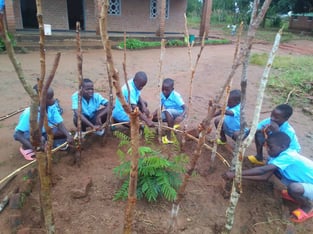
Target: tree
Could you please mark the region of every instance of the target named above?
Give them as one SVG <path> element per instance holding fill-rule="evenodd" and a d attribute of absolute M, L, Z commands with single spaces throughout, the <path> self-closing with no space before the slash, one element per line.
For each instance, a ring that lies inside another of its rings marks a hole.
<path fill-rule="evenodd" d="M 202 0 L 187 0 L 187 8 L 186 12 L 187 16 L 192 16 L 192 15 L 196 16 L 200 16 L 201 15 L 202 5 Z"/>

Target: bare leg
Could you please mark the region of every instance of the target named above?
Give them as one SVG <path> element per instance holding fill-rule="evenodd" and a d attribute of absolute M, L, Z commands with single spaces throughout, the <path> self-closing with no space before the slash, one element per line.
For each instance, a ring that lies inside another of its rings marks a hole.
<path fill-rule="evenodd" d="M 257 130 L 255 134 L 255 140 L 256 150 L 257 154 L 256 152 L 256 157 L 259 161 L 263 161 L 263 147 L 265 142 L 265 138 L 263 133 L 262 130 Z"/>

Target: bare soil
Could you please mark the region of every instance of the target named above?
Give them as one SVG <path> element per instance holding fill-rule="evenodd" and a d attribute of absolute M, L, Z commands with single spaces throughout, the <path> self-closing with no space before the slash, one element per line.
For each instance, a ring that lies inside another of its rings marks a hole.
<path fill-rule="evenodd" d="M 103 140 L 95 136 L 90 136 L 85 144 L 80 167 L 71 164 L 73 153 L 59 152 L 54 155 L 52 198 L 57 233 L 122 233 L 126 201 L 111 201 L 120 184 L 120 180 L 113 175 L 112 169 L 120 163 L 116 153 L 118 140 L 110 135 Z M 225 214 L 229 201 L 223 197 L 223 181 L 220 175 L 228 169 L 216 158 L 213 173 L 207 173 L 210 164 L 210 151 L 204 150 L 197 164 L 196 172 L 190 180 L 180 207 L 176 233 L 218 233 L 225 224 Z M 279 190 L 283 187 L 274 179 L 269 182 L 252 182 L 244 181 L 242 194 L 237 208 L 235 221 L 232 233 L 311 233 L 313 229 L 313 219 L 301 224 L 292 224 L 289 220 L 289 212 L 295 208 L 292 204 L 283 202 L 279 195 Z M 187 128 L 193 128 L 205 117 L 208 100 L 216 95 L 230 73 L 235 45 L 206 46 L 202 54 L 193 81 L 192 102 Z M 140 69 L 147 73 L 149 80 L 141 95 L 148 101 L 151 110 L 157 109 L 158 104 L 160 59 L 160 51 L 156 49 L 127 52 L 127 77 L 131 77 Z M 68 129 L 73 129 L 71 106 L 71 95 L 77 88 L 77 75 L 76 52 L 62 51 L 61 61 L 52 85 L 55 91 L 55 96 L 59 99 L 64 110 L 64 120 Z M 191 51 L 192 64 L 190 64 L 187 48 L 167 48 L 162 65 L 162 77 L 170 77 L 175 79 L 175 89 L 183 95 L 187 104 L 190 84 L 190 66 L 193 65 L 200 48 L 195 46 Z M 137 201 L 133 233 L 166 233 L 171 211 L 171 203 L 163 200 L 153 203 L 142 200 Z M 2 95 L 0 107 L 2 116 L 29 105 L 30 101 L 20 83 L 7 55 L 0 54 L 1 68 L 0 77 L 2 84 L 0 88 Z M 19 117 L 19 114 L 0 122 L 0 179 L 28 162 L 19 154 L 19 143 L 15 141 L 12 136 Z M 83 75 L 92 79 L 98 91 L 105 97 L 109 96 L 105 58 L 105 53 L 101 50 L 89 50 L 84 47 L 83 64 Z M 39 182 L 37 178 L 31 194 L 25 198 L 25 204 L 22 209 L 22 218 L 20 227 L 31 227 L 34 233 L 43 233 L 39 230 L 44 227 L 40 217 Z M 304 155 L 312 158 L 313 144 L 313 132 L 312 117 L 306 115 L 295 106 L 293 115 L 290 120 L 297 132 Z M 248 70 L 248 102 L 246 108 L 248 122 L 252 120 L 257 90 L 263 68 L 251 65 Z M 38 52 L 16 55 L 23 67 L 26 79 L 30 84 L 34 84 L 40 72 L 40 65 Z M 303 55 L 312 54 L 313 43 L 308 41 L 293 41 L 287 44 L 283 44 L 279 50 L 279 54 Z M 10 220 L 11 215 L 9 206 L 0 215 L 0 233 L 11 233 Z M 0 199 L 15 189 L 23 180 L 24 169 L 0 194 Z M 75 199 L 72 195 L 73 189 L 81 189 L 87 181 L 93 182 L 85 198 Z M 261 118 L 267 117 L 274 106 L 271 95 L 267 93 L 262 108 Z M 114 60 L 121 77 L 124 78 L 122 66 L 123 51 L 113 51 Z M 230 162 L 232 158 L 230 150 L 234 145 L 230 139 L 228 147 L 219 147 L 218 151 Z M 269 52 L 272 46 L 263 42 L 253 45 L 253 52 Z M 46 51 L 47 75 L 50 71 L 56 51 Z M 232 88 L 240 88 L 240 68 L 236 73 Z M 196 144 L 188 141 L 186 153 L 191 156 Z M 253 154 L 255 150 L 253 143 L 247 150 L 246 154 Z M 244 168 L 252 167 L 245 159 Z M 210 136 L 214 137 L 214 130 Z"/>

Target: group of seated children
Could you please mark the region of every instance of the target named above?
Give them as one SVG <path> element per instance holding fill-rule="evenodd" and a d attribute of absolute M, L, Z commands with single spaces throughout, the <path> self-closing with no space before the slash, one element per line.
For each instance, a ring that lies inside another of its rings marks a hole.
<path fill-rule="evenodd" d="M 302 222 L 313 217 L 313 161 L 299 154 L 301 148 L 296 135 L 295 131 L 288 121 L 294 111 L 291 106 L 287 104 L 282 104 L 277 106 L 272 110 L 270 118 L 266 118 L 259 123 L 254 137 L 256 148 L 256 155 L 251 155 L 247 157 L 250 162 L 260 166 L 242 171 L 242 178 L 257 181 L 267 180 L 273 175 L 277 176 L 288 189 L 281 192 L 282 198 L 296 203 L 299 207 L 291 212 L 293 222 Z M 216 140 L 218 144 L 226 144 L 226 135 L 236 141 L 240 130 L 240 90 L 232 90 L 229 96 L 228 103 L 219 139 Z M 227 171 L 222 177 L 228 180 L 233 179 L 235 175 L 235 171 Z M 267 146 L 268 157 L 263 157 L 263 147 Z M 221 119 L 215 119 L 215 125 L 216 127 Z M 249 132 L 249 130 L 245 130 L 245 138 Z M 215 116 L 221 114 L 218 110 Z"/>
<path fill-rule="evenodd" d="M 81 122 L 81 130 L 86 131 L 88 127 L 93 130 L 96 134 L 100 136 L 104 135 L 103 125 L 106 121 L 108 117 L 108 111 L 110 103 L 100 94 L 94 92 L 94 84 L 90 79 L 86 78 L 82 80 L 81 91 L 81 112 L 80 116 Z M 142 89 L 147 83 L 147 76 L 145 72 L 140 71 L 135 74 L 134 78 L 128 81 L 128 88 L 126 84 L 122 87 L 122 92 L 126 102 L 130 104 L 132 111 L 138 106 L 140 120 L 144 122 L 150 127 L 156 126 L 153 121 L 157 121 L 156 110 L 152 116 L 147 107 L 147 103 L 142 98 L 140 94 Z M 167 123 L 170 128 L 175 124 L 179 124 L 184 119 L 186 111 L 186 107 L 181 97 L 174 89 L 174 80 L 167 78 L 163 82 L 161 97 L 162 109 L 162 120 Z M 69 144 L 73 142 L 73 138 L 63 123 L 63 119 L 59 110 L 58 102 L 54 98 L 53 88 L 49 88 L 47 94 L 46 102 L 47 118 L 49 125 L 52 129 L 54 140 L 54 147 L 67 141 Z M 30 108 L 26 108 L 20 117 L 19 122 L 15 129 L 14 135 L 14 139 L 21 143 L 20 151 L 26 160 L 34 160 L 36 149 L 31 143 L 30 138 Z M 116 97 L 115 106 L 112 113 L 113 121 L 120 122 L 129 122 L 129 117 L 125 111 L 119 99 Z M 79 111 L 78 110 L 79 96 L 77 91 L 72 96 L 73 123 L 77 128 Z M 47 137 L 45 128 L 43 126 L 42 133 L 42 150 L 44 147 Z M 171 140 L 166 137 L 165 143 L 171 143 Z M 39 111 L 38 113 L 38 121 L 39 119 Z"/>
<path fill-rule="evenodd" d="M 293 112 L 292 107 L 286 103 L 277 106 L 272 110 L 270 118 L 265 119 L 259 123 L 255 135 L 256 155 L 251 155 L 247 157 L 250 162 L 262 166 L 242 171 L 243 179 L 258 180 L 266 180 L 272 175 L 278 176 L 287 187 L 282 193 L 282 197 L 298 204 L 299 208 L 292 212 L 294 222 L 302 222 L 313 216 L 313 161 L 298 154 L 301 148 L 294 130 L 288 121 Z M 150 127 L 156 126 L 154 122 L 159 118 L 171 128 L 175 128 L 185 118 L 187 108 L 180 94 L 174 90 L 174 80 L 170 78 L 164 79 L 160 96 L 161 110 L 161 117 L 156 109 L 151 116 L 146 103 L 141 96 L 141 91 L 147 83 L 147 74 L 141 71 L 135 74 L 134 78 L 128 81 L 128 85 L 124 84 L 122 88 L 122 95 L 133 110 L 138 107 L 140 120 Z M 85 78 L 82 83 L 81 92 L 82 96 L 81 105 L 81 130 L 85 131 L 89 127 L 99 135 L 104 135 L 103 125 L 107 119 L 109 102 L 98 93 L 94 92 L 93 82 L 89 79 Z M 240 130 L 240 110 L 241 94 L 240 90 L 232 90 L 229 95 L 225 116 L 217 144 L 225 144 L 228 136 L 234 140 L 238 138 Z M 49 88 L 47 93 L 46 104 L 46 111 L 49 127 L 51 127 L 55 139 L 61 138 L 69 143 L 73 143 L 73 138 L 64 125 L 58 104 L 55 100 L 53 89 Z M 34 160 L 36 150 L 30 142 L 30 108 L 26 108 L 20 117 L 19 122 L 15 129 L 14 138 L 22 144 L 20 151 L 26 160 Z M 117 97 L 112 115 L 115 122 L 129 122 L 129 117 Z M 72 95 L 73 122 L 76 127 L 78 118 L 78 91 Z M 230 171 L 223 174 L 223 179 L 234 179 L 234 171 Z M 162 139 L 163 143 L 172 143 L 171 136 L 168 132 Z M 263 158 L 263 146 L 267 147 L 268 157 Z M 43 127 L 42 146 L 46 139 L 46 131 Z M 221 118 L 216 118 L 214 122 L 216 127 Z M 215 114 L 215 117 L 220 115 L 222 111 L 218 110 Z M 250 131 L 245 128 L 245 138 Z"/>

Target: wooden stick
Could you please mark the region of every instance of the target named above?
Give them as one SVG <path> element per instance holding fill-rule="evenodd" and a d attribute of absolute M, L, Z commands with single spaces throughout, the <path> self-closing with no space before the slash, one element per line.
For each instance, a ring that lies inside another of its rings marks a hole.
<path fill-rule="evenodd" d="M 159 82 L 158 86 L 159 90 L 159 94 L 163 93 L 162 92 L 162 82 L 163 78 L 162 78 L 163 60 L 165 52 L 165 39 L 162 39 L 161 42 L 160 58 L 159 61 L 159 73 L 158 78 L 159 76 Z M 163 142 L 161 140 L 162 134 L 161 130 L 162 118 L 162 106 L 161 99 L 159 96 L 159 108 L 157 109 L 158 125 L 158 139 L 159 143 Z"/>
<path fill-rule="evenodd" d="M 17 114 L 25 110 L 26 107 L 23 107 L 17 110 L 12 112 L 0 117 L 0 121 L 4 120 Z"/>
<path fill-rule="evenodd" d="M 82 90 L 83 80 L 82 63 L 83 65 L 82 58 L 81 40 L 80 35 L 80 23 L 78 20 L 76 23 L 76 44 L 77 56 L 76 54 L 77 61 L 77 65 L 78 77 L 77 75 L 78 83 L 78 91 L 77 89 L 78 95 L 78 101 L 77 120 L 77 124 L 78 144 L 76 147 L 77 152 L 78 150 L 78 154 L 75 154 L 74 159 L 75 163 L 80 167 L 82 147 L 81 149 L 82 142 L 81 123 L 82 123 L 81 119 L 82 111 Z"/>
<path fill-rule="evenodd" d="M 242 185 L 241 181 L 242 177 L 242 165 L 243 157 L 245 150 L 251 142 L 254 137 L 259 116 L 261 105 L 263 99 L 265 87 L 269 72 L 272 63 L 267 64 L 262 78 L 263 80 L 260 85 L 258 96 L 256 100 L 257 104 L 256 103 L 255 113 L 252 126 L 249 133 L 248 137 L 244 139 L 244 131 L 247 125 L 245 118 L 246 91 L 247 83 L 247 72 L 253 41 L 255 37 L 256 31 L 258 27 L 264 18 L 266 12 L 269 7 L 271 0 L 265 0 L 260 11 L 258 7 L 259 0 L 254 0 L 253 10 L 251 15 L 251 19 L 249 27 L 247 39 L 246 40 L 242 51 L 243 65 L 241 79 L 241 99 L 240 122 L 240 133 L 238 138 L 236 142 L 236 146 L 234 152 L 235 173 L 235 177 L 233 181 L 232 190 L 230 198 L 230 203 L 228 208 L 226 212 L 226 217 L 225 232 L 230 233 L 234 222 L 235 210 L 238 203 L 239 198 L 242 191 Z M 279 46 L 280 36 L 277 34 L 271 55 L 274 55 L 278 47 L 276 48 L 277 43 Z M 270 56 L 271 60 L 275 56 Z"/>

